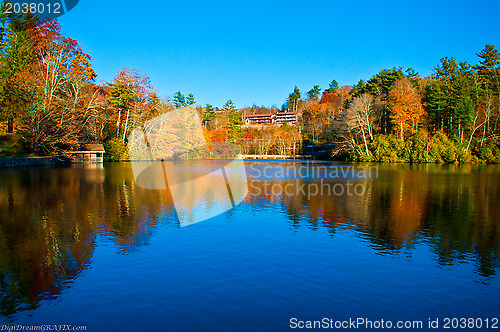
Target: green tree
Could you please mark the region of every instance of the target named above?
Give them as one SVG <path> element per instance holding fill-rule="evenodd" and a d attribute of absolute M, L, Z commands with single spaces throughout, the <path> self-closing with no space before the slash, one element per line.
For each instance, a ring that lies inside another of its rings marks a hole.
<path fill-rule="evenodd" d="M 320 86 L 318 85 L 314 85 L 311 90 L 310 89 L 307 93 L 308 97 L 308 100 L 318 100 L 321 92 Z"/>
<path fill-rule="evenodd" d="M 8 132 L 13 133 L 14 119 L 22 117 L 22 105 L 24 102 L 22 93 L 16 89 L 16 85 L 11 82 L 19 71 L 33 62 L 35 55 L 33 50 L 34 44 L 33 40 L 30 38 L 28 29 L 34 26 L 36 22 L 32 16 L 28 15 L 23 16 L 5 13 L 5 6 L 6 2 L 3 2 L 0 8 L 0 21 L 1 25 L 0 36 L 1 49 L 0 50 L 0 120 L 8 120 Z"/>
<path fill-rule="evenodd" d="M 228 122 L 227 123 L 227 127 L 228 141 L 234 143 L 241 137 L 241 123 L 242 125 L 241 115 L 232 100 L 228 100 L 222 107 L 223 112 L 227 113 Z"/>
<path fill-rule="evenodd" d="M 444 86 L 440 80 L 432 79 L 429 84 L 425 87 L 423 100 L 425 107 L 430 123 L 430 127 L 431 131 L 444 130 L 445 122 L 447 119 L 447 99 L 446 90 Z"/>
<path fill-rule="evenodd" d="M 120 136 L 120 131 L 122 124 L 122 118 L 125 113 L 131 108 L 132 103 L 134 99 L 134 95 L 132 89 L 123 82 L 118 81 L 113 83 L 108 83 L 109 88 L 109 95 L 108 100 L 111 106 L 116 110 L 118 110 L 117 116 L 116 129 L 116 136 Z"/>
<path fill-rule="evenodd" d="M 480 65 L 477 65 L 478 69 L 488 69 L 490 70 L 496 68 L 497 70 L 500 64 L 500 59 L 498 50 L 492 45 L 487 44 L 483 50 L 481 50 L 481 52 L 477 54 L 482 60 L 480 60 Z"/>
<path fill-rule="evenodd" d="M 355 84 L 350 92 L 351 96 L 354 98 L 366 92 L 365 85 L 366 85 L 364 81 L 363 80 L 359 80 L 357 84 Z"/>
<path fill-rule="evenodd" d="M 465 132 L 478 125 L 479 114 L 472 114 L 479 111 L 478 103 L 481 98 L 481 88 L 479 84 L 479 78 L 477 74 L 469 64 L 465 62 L 457 62 L 456 59 L 447 57 L 440 60 L 440 64 L 436 67 L 434 76 L 437 80 L 428 85 L 424 91 L 425 95 L 424 99 L 427 103 L 427 111 L 434 127 L 442 130 L 449 135 L 455 135 L 462 143 Z"/>
<path fill-rule="evenodd" d="M 334 78 L 330 83 L 328 89 L 330 93 L 336 93 L 338 91 L 339 87 L 339 86 L 336 80 Z"/>
<path fill-rule="evenodd" d="M 194 105 L 195 103 L 195 97 L 193 93 L 189 93 L 186 99 L 186 105 Z"/>
<path fill-rule="evenodd" d="M 206 106 L 204 108 L 202 119 L 202 120 L 204 124 L 206 128 L 212 120 L 216 117 L 216 112 L 213 106 L 209 104 L 206 104 Z"/>
<path fill-rule="evenodd" d="M 173 104 L 176 109 L 182 108 L 183 107 L 187 105 L 185 96 L 179 91 L 177 91 L 173 96 Z"/>
<path fill-rule="evenodd" d="M 482 93 L 481 98 L 483 106 L 485 109 L 486 122 L 483 132 L 483 138 L 481 141 L 481 145 L 485 136 L 490 135 L 496 131 L 498 127 L 498 120 L 500 116 L 500 58 L 498 50 L 492 45 L 487 45 L 477 54 L 480 60 L 478 65 L 474 67 L 478 74 Z M 490 123 L 490 117 L 497 116 L 493 126 Z"/>
<path fill-rule="evenodd" d="M 297 112 L 298 109 L 301 101 L 301 93 L 299 89 L 295 85 L 293 92 L 289 94 L 289 95 L 284 105 L 284 109 L 290 112 Z"/>

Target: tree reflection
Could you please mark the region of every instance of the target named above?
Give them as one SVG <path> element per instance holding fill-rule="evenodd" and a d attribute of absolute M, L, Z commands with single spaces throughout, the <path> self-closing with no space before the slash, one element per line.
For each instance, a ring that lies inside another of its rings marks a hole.
<path fill-rule="evenodd" d="M 405 248 L 411 248 L 420 241 L 429 243 L 436 255 L 437 263 L 442 266 L 460 263 L 465 258 L 477 261 L 477 274 L 486 277 L 492 277 L 499 269 L 500 235 L 499 219 L 500 211 L 500 177 L 496 166 L 469 165 L 436 165 L 430 164 L 420 165 L 390 164 L 380 166 L 379 177 L 368 181 L 353 181 L 364 184 L 366 191 L 361 195 L 337 195 L 321 193 L 314 195 L 305 194 L 296 189 L 304 182 L 320 184 L 318 179 L 306 180 L 291 179 L 276 181 L 255 177 L 250 180 L 250 192 L 248 200 L 254 204 L 260 204 L 271 201 L 283 201 L 288 211 L 291 227 L 296 228 L 304 226 L 314 229 L 319 225 L 329 228 L 333 234 L 334 230 L 347 227 L 356 230 L 361 237 L 367 238 L 374 244 L 373 248 L 383 253 L 396 253 Z M 271 187 L 274 183 L 282 187 L 288 185 L 291 193 L 265 191 L 264 187 Z M 347 183 L 345 179 L 329 181 L 331 185 Z M 293 165 L 285 165 L 282 167 L 296 167 Z"/>
<path fill-rule="evenodd" d="M 88 266 L 94 250 L 97 234 L 102 233 L 111 237 L 117 244 L 122 252 L 126 252 L 147 241 L 154 227 L 159 220 L 161 211 L 172 210 L 172 206 L 164 192 L 140 189 L 134 185 L 130 167 L 121 165 L 112 167 L 52 169 L 37 169 L 26 171 L 4 171 L 0 181 L 0 313 L 6 317 L 18 311 L 36 308 L 40 300 L 54 297 L 60 294 L 67 281 L 77 277 L 80 272 Z"/>

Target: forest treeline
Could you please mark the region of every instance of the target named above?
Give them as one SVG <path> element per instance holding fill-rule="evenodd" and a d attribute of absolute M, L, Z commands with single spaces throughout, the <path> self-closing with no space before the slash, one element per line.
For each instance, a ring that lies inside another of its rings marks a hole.
<path fill-rule="evenodd" d="M 500 62 L 498 50 L 493 45 L 486 45 L 477 55 L 477 63 L 471 64 L 449 57 L 441 59 L 429 77 L 421 77 L 411 68 L 395 68 L 382 70 L 366 81 L 361 80 L 355 85 L 339 86 L 334 79 L 324 91 L 317 84 L 305 93 L 295 87 L 281 107 L 252 106 L 238 109 L 230 99 L 220 108 L 210 105 L 196 106 L 203 124 L 207 140 L 239 143 L 244 154 L 277 154 L 284 155 L 303 154 L 306 147 L 320 146 L 328 150 L 331 157 L 342 157 L 356 161 L 453 163 L 458 162 L 500 162 Z M 136 69 L 124 68 L 117 73 L 111 82 L 97 83 L 90 56 L 79 45 L 77 41 L 66 36 L 61 31 L 61 25 L 55 20 L 38 22 L 32 17 L 7 14 L 2 10 L 0 16 L 0 130 L 3 136 L 14 135 L 20 139 L 22 147 L 32 155 L 53 155 L 75 150 L 87 143 L 104 143 L 108 160 L 127 160 L 127 137 L 134 128 L 160 114 L 189 105 L 196 105 L 194 93 L 185 95 L 179 91 L 170 98 L 162 99 L 154 89 L 148 76 Z M 294 124 L 250 126 L 245 125 L 245 115 L 277 112 L 295 112 L 298 121 Z"/>

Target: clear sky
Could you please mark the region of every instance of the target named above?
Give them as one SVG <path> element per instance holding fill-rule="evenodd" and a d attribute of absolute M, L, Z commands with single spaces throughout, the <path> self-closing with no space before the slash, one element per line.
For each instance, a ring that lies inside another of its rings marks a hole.
<path fill-rule="evenodd" d="M 453 1 L 362 1 L 358 0 L 300 1 L 253 0 L 249 1 L 177 1 L 81 0 L 77 6 L 59 19 L 66 35 L 76 39 L 91 56 L 99 81 L 111 81 L 117 71 L 124 67 L 136 68 L 151 78 L 153 85 L 161 97 L 169 97 L 179 90 L 186 95 L 191 92 L 195 94 L 197 105 L 209 103 L 219 107 L 230 98 L 239 107 L 255 105 L 280 106 L 296 84 L 303 93 L 317 83 L 324 90 L 333 78 L 341 85 L 355 84 L 360 79 L 368 79 L 382 69 L 397 66 L 412 67 L 423 76 L 429 76 L 441 57 L 452 56 L 461 61 L 477 62 L 476 54 L 488 43 L 500 48 L 500 29 L 498 25 L 499 0 Z"/>

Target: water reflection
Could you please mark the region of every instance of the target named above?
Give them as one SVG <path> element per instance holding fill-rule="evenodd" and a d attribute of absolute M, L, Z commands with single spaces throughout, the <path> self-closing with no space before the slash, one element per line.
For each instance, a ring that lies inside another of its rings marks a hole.
<path fill-rule="evenodd" d="M 380 165 L 377 177 L 365 179 L 351 177 L 334 179 L 309 177 L 301 178 L 263 178 L 255 174 L 255 170 L 262 170 L 269 163 L 254 163 L 248 173 L 249 195 L 239 207 L 244 214 L 251 215 L 253 210 L 273 206 L 273 213 L 286 215 L 291 227 L 297 231 L 327 229 L 333 237 L 337 230 L 345 228 L 355 229 L 361 240 L 370 242 L 372 248 L 383 254 L 397 255 L 404 250 L 411 250 L 416 243 L 423 243 L 434 251 L 436 264 L 447 266 L 469 261 L 476 262 L 476 274 L 489 278 L 493 277 L 499 269 L 500 235 L 499 223 L 500 207 L 500 171 L 496 166 Z M 178 225 L 170 195 L 165 190 L 146 190 L 135 185 L 130 164 L 109 164 L 104 167 L 55 169 L 9 170 L 0 172 L 0 315 L 8 316 L 22 310 L 36 309 L 42 300 L 54 298 L 91 263 L 98 236 L 106 236 L 114 242 L 119 252 L 128 254 L 146 244 L 159 223 Z M 348 181 L 365 186 L 362 194 L 349 195 L 346 191 L 339 195 L 322 192 L 314 194 L 295 190 L 303 185 L 346 185 Z M 263 190 L 267 186 L 282 187 L 289 184 L 289 192 Z M 280 167 L 297 167 L 296 163 L 280 163 Z M 360 165 L 367 168 L 374 165 Z"/>
<path fill-rule="evenodd" d="M 498 166 L 472 165 L 440 165 L 428 164 L 422 165 L 390 164 L 376 166 L 380 169 L 376 178 L 352 182 L 365 186 L 363 194 L 348 195 L 347 191 L 339 195 L 321 193 L 312 195 L 290 188 L 291 195 L 275 190 L 278 194 L 265 189 L 277 184 L 282 187 L 289 185 L 294 188 L 301 186 L 303 181 L 292 180 L 272 181 L 268 179 L 257 179 L 250 185 L 251 191 L 249 198 L 254 205 L 265 204 L 270 201 L 286 206 L 292 228 L 308 227 L 314 229 L 318 227 L 328 227 L 333 234 L 336 229 L 348 227 L 357 230 L 362 238 L 366 238 L 374 244 L 373 248 L 387 254 L 396 254 L 405 248 L 410 248 L 420 241 L 428 242 L 435 253 L 437 263 L 442 266 L 460 263 L 464 260 L 475 260 L 477 264 L 477 274 L 490 278 L 499 270 L 500 236 L 500 175 Z M 346 184 L 346 179 L 329 180 L 331 186 Z M 364 167 L 367 174 L 373 165 L 360 165 L 355 167 Z M 283 167 L 293 168 L 298 166 L 284 163 Z M 323 185 L 316 179 L 318 186 Z"/>
<path fill-rule="evenodd" d="M 118 246 L 122 252 L 126 252 L 147 241 L 155 225 L 159 222 L 161 214 L 173 210 L 164 192 L 143 190 L 134 185 L 130 167 L 121 165 L 113 165 L 105 168 L 77 168 L 18 170 L 2 171 L 0 179 L 0 310 L 2 315 L 7 316 L 20 310 L 33 309 L 37 307 L 40 300 L 54 297 L 61 293 L 68 281 L 74 278 L 89 265 L 96 243 L 96 236 L 100 233 L 108 235 Z"/>

